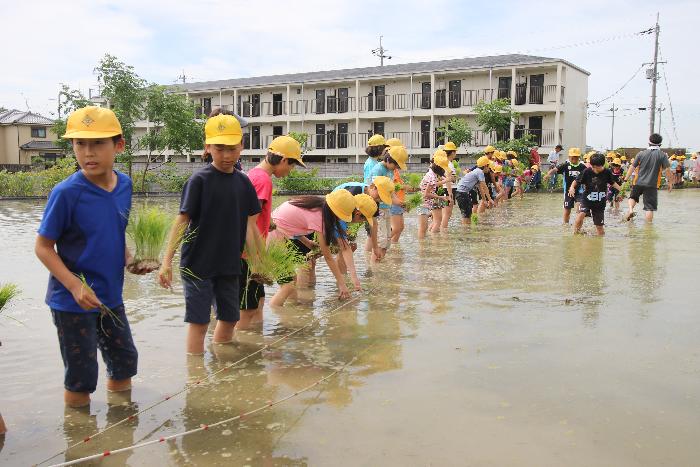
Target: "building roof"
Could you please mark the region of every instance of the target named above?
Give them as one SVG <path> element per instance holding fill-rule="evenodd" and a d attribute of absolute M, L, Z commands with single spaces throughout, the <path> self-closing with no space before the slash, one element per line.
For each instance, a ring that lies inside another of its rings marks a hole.
<path fill-rule="evenodd" d="M 29 111 L 22 111 L 14 109 L 10 109 L 8 110 L 0 111 L 0 125 L 24 124 L 31 125 L 51 125 L 55 122 L 51 119 Z"/>
<path fill-rule="evenodd" d="M 61 150 L 62 148 L 58 146 L 56 141 L 33 140 L 21 145 L 20 148 L 24 150 Z"/>
<path fill-rule="evenodd" d="M 267 86 L 294 83 L 343 80 L 396 75 L 421 74 L 472 69 L 483 69 L 562 62 L 588 75 L 591 73 L 561 59 L 517 54 L 465 58 L 370 67 L 334 70 L 242 78 L 210 81 L 183 84 L 174 86 L 183 91 L 199 91 L 246 87 Z"/>

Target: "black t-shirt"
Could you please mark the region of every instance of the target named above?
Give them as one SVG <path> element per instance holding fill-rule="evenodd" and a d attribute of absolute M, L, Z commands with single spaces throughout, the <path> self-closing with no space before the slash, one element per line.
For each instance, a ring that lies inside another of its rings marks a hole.
<path fill-rule="evenodd" d="M 623 175 L 623 173 L 621 169 L 616 173 L 612 168 L 611 170 L 613 181 L 614 183 L 621 184 L 621 180 Z"/>
<path fill-rule="evenodd" d="M 181 196 L 180 212 L 189 214 L 191 220 L 186 232 L 187 241 L 182 244 L 181 267 L 187 268 L 198 277 L 204 279 L 222 275 L 234 275 L 241 274 L 241 255 L 245 241 L 248 217 L 260 213 L 261 209 L 255 189 L 247 176 L 237 170 L 230 174 L 219 171 L 212 164 L 194 173 L 186 183 Z"/>
<path fill-rule="evenodd" d="M 583 172 L 586 167 L 583 163 L 579 162 L 576 166 L 572 165 L 570 161 L 566 161 L 556 167 L 558 173 L 563 175 L 564 181 L 564 192 L 566 193 L 573 182 Z"/>
<path fill-rule="evenodd" d="M 582 203 L 586 206 L 595 209 L 604 209 L 606 204 L 607 192 L 608 184 L 614 183 L 612 174 L 609 169 L 603 169 L 600 173 L 596 174 L 592 168 L 586 168 L 577 179 L 577 184 L 584 187 Z"/>

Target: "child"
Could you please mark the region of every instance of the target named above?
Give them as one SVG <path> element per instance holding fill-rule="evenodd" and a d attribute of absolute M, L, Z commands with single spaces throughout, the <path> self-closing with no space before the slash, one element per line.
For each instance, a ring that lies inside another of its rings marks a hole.
<path fill-rule="evenodd" d="M 337 257 L 338 265 L 342 275 L 349 271 L 356 291 L 362 291 L 361 286 L 356 271 L 353 255 L 356 248 L 355 239 L 351 239 L 346 235 L 342 235 L 343 242 L 339 240 L 339 245 L 340 253 Z M 374 224 L 374 218 L 378 213 L 378 207 L 377 203 L 370 195 L 362 193 L 354 196 L 356 206 L 351 223 L 362 223 L 370 226 L 371 229 Z M 341 225 L 347 230 L 347 224 L 341 221 Z"/>
<path fill-rule="evenodd" d="M 466 225 L 470 223 L 473 207 L 478 203 L 477 196 L 477 190 L 480 192 L 482 199 L 490 199 L 485 181 L 485 172 L 490 171 L 489 160 L 487 156 L 482 156 L 477 161 L 477 167 L 470 171 L 462 178 L 457 186 L 456 196 L 455 197 L 462 216 L 462 225 Z"/>
<path fill-rule="evenodd" d="M 242 132 L 239 121 L 233 116 L 221 114 L 207 120 L 205 127 L 205 151 L 212 155 L 212 164 L 194 173 L 187 181 L 183 189 L 179 211 L 170 233 L 170 237 L 159 273 L 159 282 L 163 287 L 170 288 L 172 281 L 172 259 L 183 236 L 189 239 L 182 244 L 180 265 L 186 309 L 184 321 L 188 323 L 187 344 L 187 353 L 191 355 L 204 355 L 204 342 L 211 316 L 211 304 L 215 304 L 217 322 L 213 338 L 215 344 L 231 343 L 235 326 L 240 317 L 239 277 L 242 273 L 241 256 L 246 242 L 251 254 L 256 254 L 260 244 L 260 236 L 256 221 L 261 209 L 257 194 L 249 178 L 235 168 L 242 150 Z"/>
<path fill-rule="evenodd" d="M 402 205 L 405 204 L 405 191 L 403 188 L 404 181 L 401 177 L 399 169 L 395 169 L 394 172 L 393 181 L 395 185 L 400 185 L 401 189 L 396 192 L 396 197 L 401 205 L 391 204 L 390 208 L 391 220 L 391 243 L 398 243 L 405 226 L 404 219 L 405 208 Z M 387 147 L 399 146 L 403 146 L 403 143 L 397 138 L 391 138 L 386 141 Z"/>
<path fill-rule="evenodd" d="M 418 208 L 419 222 L 419 227 L 418 238 L 423 240 L 428 229 L 428 217 L 432 212 L 433 218 L 433 226 L 438 226 L 438 233 L 441 220 L 441 213 L 440 202 L 450 199 L 447 195 L 439 196 L 437 192 L 438 187 L 444 183 L 444 176 L 448 167 L 447 158 L 444 154 L 436 154 L 433 158 L 433 162 L 421 182 L 420 187 L 423 197 L 423 204 Z"/>
<path fill-rule="evenodd" d="M 90 404 L 90 393 L 95 392 L 98 376 L 97 349 L 99 348 L 107 367 L 107 389 L 112 392 L 131 390 L 131 377 L 136 376 L 138 357 L 123 304 L 122 295 L 125 265 L 131 273 L 144 274 L 151 270 L 137 270 L 132 263 L 132 256 L 126 247 L 125 232 L 131 207 L 132 183 L 128 176 L 113 170 L 115 156 L 124 150 L 125 145 L 120 124 L 112 110 L 89 106 L 72 112 L 67 121 L 66 133 L 62 137 L 71 141 L 80 170 L 54 187 L 49 196 L 36 241 L 35 253 L 50 273 L 46 302 L 50 309 L 58 334 L 58 339 L 65 370 L 64 383 L 64 400 L 67 406 L 78 407 Z M 82 282 L 77 275 L 83 275 L 87 285 Z"/>
<path fill-rule="evenodd" d="M 441 226 L 443 231 L 447 230 L 455 202 L 455 198 L 457 182 L 457 171 L 453 164 L 457 151 L 456 145 L 451 141 L 444 144 L 443 149 L 447 157 L 449 165 L 449 170 L 446 171 L 446 185 L 448 201 L 442 212 L 442 221 Z"/>
<path fill-rule="evenodd" d="M 364 165 L 363 171 L 364 179 L 364 183 L 368 184 L 371 183 L 371 173 L 374 166 L 378 164 L 380 158 L 384 152 L 384 150 L 387 146 L 384 137 L 380 134 L 376 134 L 369 138 L 367 147 L 365 151 L 368 157 Z"/>
<path fill-rule="evenodd" d="M 276 229 L 269 234 L 268 240 L 283 238 L 291 240 L 291 245 L 304 255 L 311 251 L 310 247 L 297 239 L 315 232 L 318 237 L 318 245 L 325 260 L 336 280 L 339 292 L 339 299 L 344 300 L 350 298 L 350 293 L 345 283 L 345 279 L 329 249 L 331 245 L 341 246 L 345 242 L 346 228 L 344 223 L 351 222 L 356 209 L 356 201 L 351 193 L 343 188 L 332 192 L 324 197 L 316 196 L 302 196 L 294 198 L 284 203 L 272 212 L 272 219 L 276 225 Z M 291 277 L 288 282 L 281 283 L 279 289 L 270 302 L 272 306 L 281 307 L 295 291 L 295 278 Z M 359 280 L 354 285 L 359 288 Z"/>
<path fill-rule="evenodd" d="M 582 198 L 582 190 L 580 186 L 575 197 L 569 197 L 569 188 L 578 177 L 586 168 L 584 164 L 580 162 L 580 156 L 581 152 L 579 148 L 571 147 L 568 152 L 569 160 L 549 170 L 545 176 L 545 179 L 560 172 L 563 176 L 564 200 L 563 224 L 569 224 L 571 212 L 576 203 L 580 203 Z"/>
<path fill-rule="evenodd" d="M 376 176 L 384 176 L 391 179 L 396 169 L 406 170 L 406 163 L 408 159 L 408 154 L 406 150 L 403 146 L 392 146 L 387 149 L 383 161 L 376 164 L 372 169 L 370 175 L 370 183 Z M 384 257 L 391 245 L 391 219 L 390 206 L 393 204 L 400 206 L 401 202 L 393 195 L 391 204 L 381 202 L 379 206 L 379 213 L 377 232 L 378 245 Z"/>
<path fill-rule="evenodd" d="M 591 216 L 599 236 L 604 235 L 604 217 L 608 184 L 612 185 L 615 189 L 620 190 L 620 186 L 614 182 L 612 174 L 609 169 L 604 168 L 605 162 L 605 156 L 600 153 L 594 153 L 590 159 L 591 167 L 584 170 L 572 184 L 569 190 L 569 197 L 575 198 L 577 187 L 583 185 L 584 189 L 582 200 L 574 226 L 574 233 L 577 234 L 581 232 L 581 228 L 585 217 Z"/>
<path fill-rule="evenodd" d="M 613 177 L 613 181 L 619 185 L 621 185 L 623 176 L 621 165 L 621 160 L 618 158 L 614 158 L 611 163 L 611 172 Z M 608 193 L 608 201 L 610 204 L 610 209 L 615 211 L 615 212 L 619 211 L 619 206 L 621 199 L 619 195 L 620 191 L 610 186 Z"/>
<path fill-rule="evenodd" d="M 257 219 L 258 231 L 264 240 L 267 236 L 270 228 L 272 207 L 272 176 L 279 178 L 286 177 L 297 166 L 305 167 L 302 158 L 300 144 L 293 138 L 289 136 L 279 136 L 272 140 L 265 158 L 254 168 L 249 171 L 247 175 L 256 191 L 261 208 L 261 212 Z M 261 324 L 263 319 L 262 313 L 265 295 L 264 284 L 248 279 L 248 263 L 242 259 L 241 266 L 240 296 L 246 298 L 241 304 L 240 319 L 236 325 L 236 329 L 246 329 L 254 324 Z"/>

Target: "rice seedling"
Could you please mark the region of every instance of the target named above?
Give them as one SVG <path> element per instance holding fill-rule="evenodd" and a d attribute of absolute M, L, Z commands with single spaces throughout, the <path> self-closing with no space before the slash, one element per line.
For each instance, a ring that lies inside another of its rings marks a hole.
<path fill-rule="evenodd" d="M 400 183 L 395 183 L 394 186 L 394 190 L 395 192 L 399 192 L 399 191 L 403 190 L 403 185 Z"/>
<path fill-rule="evenodd" d="M 3 310 L 10 301 L 19 295 L 21 291 L 17 285 L 12 283 L 8 283 L 0 285 L 0 312 L 4 311 Z"/>
<path fill-rule="evenodd" d="M 619 193 L 618 196 L 623 199 L 626 198 L 630 190 L 630 183 L 629 181 L 625 181 L 625 182 L 621 184 L 621 188 Z"/>
<path fill-rule="evenodd" d="M 478 224 L 479 220 L 479 217 L 477 213 L 472 213 L 471 218 L 471 223 L 475 225 Z"/>
<path fill-rule="evenodd" d="M 421 174 L 413 173 L 409 173 L 402 177 L 405 179 L 406 186 L 407 184 L 413 191 L 418 190 L 423 177 Z"/>
<path fill-rule="evenodd" d="M 347 233 L 347 237 L 348 241 L 355 241 L 357 237 L 357 235 L 362 224 L 358 223 L 350 223 L 349 225 L 348 223 Z"/>
<path fill-rule="evenodd" d="M 129 224 L 127 228 L 127 233 L 132 240 L 135 248 L 134 255 L 134 264 L 136 268 L 141 269 L 156 270 L 160 265 L 160 255 L 165 245 L 172 221 L 172 217 L 158 208 L 154 207 L 143 207 L 132 214 Z"/>
<path fill-rule="evenodd" d="M 252 255 L 246 248 L 246 258 L 249 268 L 249 279 L 265 284 L 271 285 L 272 283 L 296 275 L 296 268 L 306 263 L 306 257 L 300 253 L 288 240 L 283 241 L 270 241 L 267 245 L 265 249 L 259 250 L 257 255 Z"/>
<path fill-rule="evenodd" d="M 417 208 L 419 206 L 423 203 L 423 198 L 422 194 L 420 192 L 409 195 L 406 199 L 406 210 L 409 212 L 413 209 Z"/>
<path fill-rule="evenodd" d="M 97 297 L 100 302 L 99 308 L 100 310 L 100 326 L 104 334 L 108 334 L 103 325 L 103 320 L 105 316 L 109 316 L 112 320 L 116 327 L 123 328 L 124 324 L 116 313 L 110 309 L 110 308 L 103 304 L 101 300 Z M 92 288 L 88 283 L 83 273 L 78 274 L 74 273 L 73 274 L 80 279 L 83 288 L 88 291 L 92 293 L 96 296 L 95 292 Z"/>

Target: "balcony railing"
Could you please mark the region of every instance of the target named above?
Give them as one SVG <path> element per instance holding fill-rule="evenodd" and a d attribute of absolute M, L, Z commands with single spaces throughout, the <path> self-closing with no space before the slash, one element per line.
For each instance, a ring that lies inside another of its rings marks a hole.
<path fill-rule="evenodd" d="M 356 110 L 356 103 L 354 97 L 348 97 L 342 98 L 329 96 L 324 99 L 311 99 L 310 113 L 317 114 L 336 113 L 340 114 L 344 113 L 353 112 Z"/>
<path fill-rule="evenodd" d="M 309 151 L 318 150 L 325 150 L 342 149 L 355 148 L 357 139 L 355 133 L 338 133 L 334 131 L 330 131 L 322 134 L 310 134 L 304 149 Z M 364 134 L 360 134 L 360 139 L 362 140 Z"/>
<path fill-rule="evenodd" d="M 412 94 L 412 103 L 413 109 L 431 109 L 431 93 L 425 93 L 417 92 Z"/>
<path fill-rule="evenodd" d="M 409 110 L 409 98 L 408 94 L 402 94 L 386 95 L 369 95 L 360 97 L 360 112 L 382 111 L 401 110 Z"/>
<path fill-rule="evenodd" d="M 559 141 L 557 142 L 555 137 L 556 133 L 554 129 L 516 129 L 514 134 L 515 138 L 521 138 L 527 135 L 531 135 L 534 143 L 540 146 L 550 147 L 556 144 L 563 144 L 563 129 L 559 129 Z"/>
<path fill-rule="evenodd" d="M 544 88 L 544 102 L 551 103 L 555 103 L 557 99 L 556 92 L 557 85 L 545 85 Z M 560 103 L 563 104 L 564 102 L 564 95 L 565 87 L 562 85 L 560 93 Z"/>
<path fill-rule="evenodd" d="M 544 86 L 530 86 L 529 99 L 529 104 L 543 104 L 544 94 Z"/>

